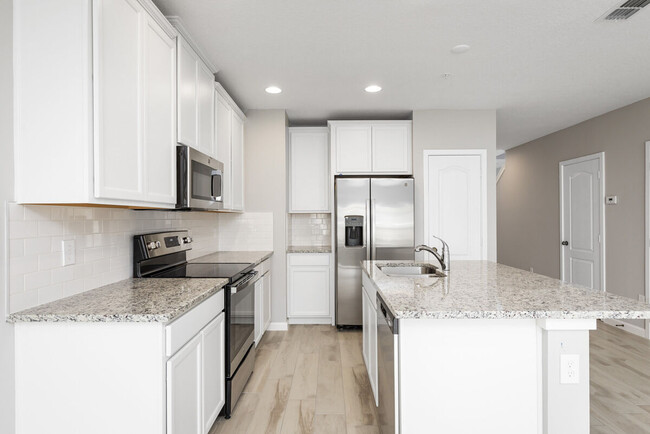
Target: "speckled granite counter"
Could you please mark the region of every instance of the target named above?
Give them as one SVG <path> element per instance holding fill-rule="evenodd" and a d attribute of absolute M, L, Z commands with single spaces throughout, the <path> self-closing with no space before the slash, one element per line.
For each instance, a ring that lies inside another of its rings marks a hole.
<path fill-rule="evenodd" d="M 9 315 L 8 322 L 154 322 L 167 323 L 188 311 L 201 302 L 217 292 L 227 283 L 227 279 L 191 279 L 187 278 L 159 279 L 140 279 L 136 278 L 122 281 L 29 309 Z"/>
<path fill-rule="evenodd" d="M 206 262 L 213 263 L 251 263 L 256 266 L 273 255 L 273 251 L 220 251 L 190 260 L 191 263 L 202 263 Z"/>
<path fill-rule="evenodd" d="M 564 283 L 559 280 L 488 261 L 457 261 L 451 263 L 451 270 L 446 278 L 435 278 L 391 277 L 383 273 L 377 266 L 390 263 L 413 263 L 413 261 L 362 261 L 362 268 L 374 283 L 382 297 L 396 318 L 427 318 L 436 319 L 459 318 L 469 319 L 532 318 L 572 319 L 597 319 L 604 318 L 629 319 L 650 318 L 650 305 L 607 293 L 597 292 L 577 286 Z"/>
<path fill-rule="evenodd" d="M 288 246 L 287 249 L 287 253 L 331 253 L 333 249 L 329 246 Z"/>

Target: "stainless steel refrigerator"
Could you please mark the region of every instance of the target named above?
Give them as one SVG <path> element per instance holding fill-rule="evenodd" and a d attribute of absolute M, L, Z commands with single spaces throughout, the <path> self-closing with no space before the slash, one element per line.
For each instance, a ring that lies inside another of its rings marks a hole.
<path fill-rule="evenodd" d="M 389 178 L 335 177 L 336 228 L 336 326 L 362 325 L 361 260 L 414 260 L 414 201 L 413 178 Z"/>

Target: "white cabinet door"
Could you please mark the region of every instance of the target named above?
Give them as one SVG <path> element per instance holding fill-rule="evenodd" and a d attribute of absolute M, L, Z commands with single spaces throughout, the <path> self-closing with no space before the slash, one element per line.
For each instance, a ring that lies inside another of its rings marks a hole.
<path fill-rule="evenodd" d="M 364 292 L 367 301 L 368 335 L 368 360 L 369 370 L 368 374 L 376 405 L 378 405 L 378 373 L 377 350 L 377 322 L 376 309 L 366 293 Z"/>
<path fill-rule="evenodd" d="M 179 36 L 177 45 L 178 59 L 177 63 L 178 67 L 178 87 L 177 92 L 178 98 L 177 107 L 178 122 L 177 142 L 192 147 L 196 147 L 198 142 L 197 133 L 197 89 L 198 57 L 185 39 Z"/>
<path fill-rule="evenodd" d="M 220 411 L 225 403 L 225 323 L 224 321 L 225 315 L 223 312 L 212 321 L 205 327 L 201 333 L 202 345 L 202 379 L 203 401 L 203 434 L 207 434 L 217 418 Z"/>
<path fill-rule="evenodd" d="M 202 341 L 200 333 L 167 361 L 167 434 L 203 434 L 202 411 L 201 407 L 202 395 L 202 377 L 201 373 L 202 357 Z"/>
<path fill-rule="evenodd" d="M 259 279 L 255 284 L 254 291 L 255 291 L 254 326 L 254 333 L 255 345 L 259 344 L 264 331 L 263 324 L 264 326 L 263 319 L 264 293 L 263 289 L 264 283 L 263 279 Z"/>
<path fill-rule="evenodd" d="M 232 177 L 231 185 L 232 189 L 232 210 L 243 211 L 244 207 L 244 127 L 243 120 L 233 112 L 232 119 L 232 146 L 231 151 L 232 161 L 232 165 L 231 169 Z"/>
<path fill-rule="evenodd" d="M 197 138 L 198 142 L 197 146 L 200 151 L 210 156 L 215 156 L 214 139 L 214 124 L 215 120 L 214 109 L 214 98 L 215 94 L 214 89 L 214 75 L 200 59 L 197 59 Z"/>
<path fill-rule="evenodd" d="M 265 332 L 267 330 L 271 322 L 272 306 L 271 299 L 272 295 L 271 286 L 271 273 L 269 270 L 263 277 L 263 295 L 262 328 Z"/>
<path fill-rule="evenodd" d="M 176 204 L 176 182 L 175 169 L 176 128 L 174 120 L 176 85 L 176 41 L 167 35 L 157 23 L 151 17 L 147 17 L 145 28 L 144 103 L 144 164 L 146 200 L 150 202 L 166 203 L 172 205 Z"/>
<path fill-rule="evenodd" d="M 376 173 L 384 173 L 407 174 L 412 173 L 412 156 L 411 123 L 406 124 L 400 123 L 398 124 L 377 124 L 372 126 L 372 171 Z"/>
<path fill-rule="evenodd" d="M 356 125 L 341 125 L 334 127 L 334 137 L 336 149 L 336 173 L 368 173 L 372 171 L 371 156 L 371 143 L 372 137 L 370 125 Z"/>
<path fill-rule="evenodd" d="M 371 370 L 369 361 L 370 359 L 370 353 L 369 346 L 370 342 L 369 337 L 370 325 L 368 315 L 368 297 L 364 288 L 362 286 L 362 353 L 364 361 L 366 365 L 367 370 L 369 377 L 371 374 Z"/>
<path fill-rule="evenodd" d="M 289 302 L 288 317 L 324 317 L 330 315 L 330 271 L 329 266 L 319 266 L 298 265 L 294 266 L 289 266 Z"/>
<path fill-rule="evenodd" d="M 291 128 L 290 132 L 289 167 L 290 183 L 290 212 L 294 213 L 309 212 L 329 212 L 329 136 L 327 128 Z"/>
<path fill-rule="evenodd" d="M 224 209 L 232 209 L 232 194 L 231 179 L 232 181 L 231 146 L 232 116 L 232 110 L 228 102 L 215 91 L 216 99 L 216 158 L 224 164 L 224 173 L 222 178 L 223 200 Z"/>
<path fill-rule="evenodd" d="M 143 51 L 141 47 L 145 12 L 136 0 L 117 0 L 113 1 L 95 0 L 93 10 L 93 59 L 94 75 L 93 79 L 95 112 L 94 137 L 95 197 L 102 198 L 136 200 L 144 200 L 143 150 L 142 131 L 142 80 Z"/>

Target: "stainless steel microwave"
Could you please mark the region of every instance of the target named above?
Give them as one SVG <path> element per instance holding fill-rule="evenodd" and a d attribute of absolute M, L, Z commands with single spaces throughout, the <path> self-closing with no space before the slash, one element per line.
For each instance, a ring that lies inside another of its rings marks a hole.
<path fill-rule="evenodd" d="M 209 156 L 187 146 L 179 145 L 177 149 L 177 200 L 176 209 L 183 210 L 218 210 L 223 209 L 223 163 Z"/>

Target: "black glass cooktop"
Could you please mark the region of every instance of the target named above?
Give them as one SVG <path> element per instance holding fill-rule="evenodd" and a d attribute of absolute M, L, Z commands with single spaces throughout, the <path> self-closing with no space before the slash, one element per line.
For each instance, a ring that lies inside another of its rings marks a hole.
<path fill-rule="evenodd" d="M 150 276 L 156 278 L 224 278 L 229 279 L 229 284 L 237 281 L 253 268 L 252 264 L 246 263 L 231 263 L 209 264 L 187 263 L 158 273 Z"/>

